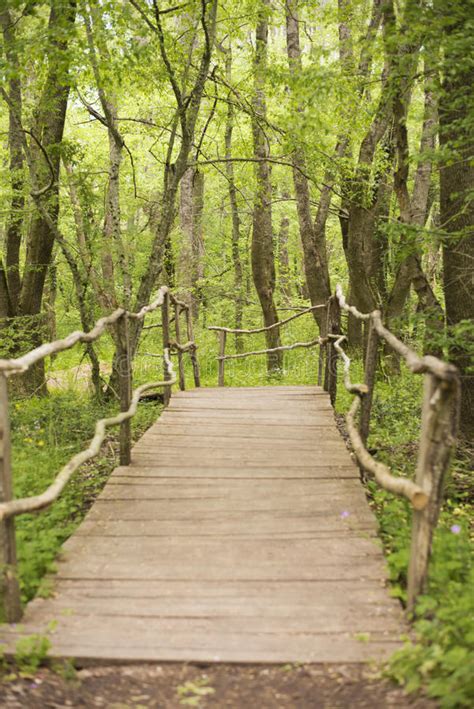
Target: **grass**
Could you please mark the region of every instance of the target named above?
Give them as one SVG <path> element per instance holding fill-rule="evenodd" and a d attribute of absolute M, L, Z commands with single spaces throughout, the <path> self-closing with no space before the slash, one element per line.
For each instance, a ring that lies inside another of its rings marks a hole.
<path fill-rule="evenodd" d="M 53 480 L 63 465 L 77 452 L 86 446 L 93 434 L 96 420 L 108 414 L 116 405 L 100 405 L 88 396 L 77 391 L 54 392 L 47 398 L 33 398 L 15 402 L 11 411 L 13 476 L 15 496 L 20 497 L 35 495 L 43 491 Z M 20 581 L 23 602 L 30 600 L 38 590 L 45 574 L 54 568 L 54 560 L 62 544 L 74 531 L 105 483 L 110 473 L 117 463 L 117 430 L 111 430 L 99 457 L 84 466 L 75 474 L 64 492 L 54 504 L 43 512 L 18 516 L 16 523 Z M 134 420 L 134 434 L 137 438 L 159 413 L 159 407 L 153 403 L 140 404 L 137 415 Z"/>

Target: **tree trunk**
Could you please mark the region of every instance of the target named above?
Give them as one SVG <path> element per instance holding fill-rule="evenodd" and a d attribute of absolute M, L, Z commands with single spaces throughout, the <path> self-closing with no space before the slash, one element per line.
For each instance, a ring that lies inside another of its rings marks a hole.
<path fill-rule="evenodd" d="M 168 74 L 169 81 L 177 102 L 177 114 L 181 129 L 181 141 L 175 161 L 172 163 L 176 132 L 172 130 L 164 172 L 163 196 L 159 218 L 156 223 L 155 232 L 147 265 L 141 277 L 135 300 L 135 310 L 148 303 L 163 267 L 163 257 L 175 217 L 177 195 L 180 182 L 188 166 L 189 155 L 193 145 L 195 130 L 205 86 L 207 79 L 215 40 L 217 0 L 211 0 L 202 4 L 203 10 L 201 21 L 205 34 L 205 43 L 198 64 L 197 74 L 193 85 L 187 88 L 185 97 L 179 86 L 165 46 L 162 27 L 156 28 L 160 47 L 161 56 Z M 130 325 L 130 340 L 131 356 L 136 352 L 142 325 L 137 321 Z M 160 13 L 155 20 L 161 23 Z"/>
<path fill-rule="evenodd" d="M 284 302 L 290 303 L 292 293 L 291 289 L 288 244 L 290 221 L 288 215 L 284 214 L 281 218 L 278 236 L 278 251 L 279 273 L 279 289 L 283 298 Z"/>
<path fill-rule="evenodd" d="M 232 223 L 232 258 L 234 273 L 235 305 L 235 317 L 234 326 L 237 330 L 242 328 L 243 318 L 243 271 L 240 253 L 241 225 L 237 199 L 237 192 L 234 173 L 234 166 L 232 160 L 232 142 L 234 123 L 234 108 L 230 94 L 227 109 L 225 132 L 225 141 L 226 173 L 228 184 Z M 231 85 L 232 77 L 232 50 L 230 45 L 226 53 L 225 69 L 227 82 Z M 243 350 L 242 335 L 236 334 L 235 339 L 236 352 L 240 354 Z"/>
<path fill-rule="evenodd" d="M 32 189 L 37 193 L 34 199 L 37 210 L 32 219 L 27 238 L 24 271 L 15 316 L 26 317 L 22 350 L 41 345 L 44 334 L 44 324 L 41 312 L 46 276 L 51 260 L 59 212 L 59 200 L 60 146 L 62 142 L 70 85 L 69 72 L 70 54 L 68 50 L 76 15 L 76 3 L 72 0 L 66 3 L 51 3 L 48 30 L 49 39 L 48 54 L 48 71 L 38 103 L 32 132 L 36 138 L 31 140 L 28 149 Z M 40 361 L 21 376 L 23 389 L 32 393 L 46 393 L 44 362 Z"/>
<path fill-rule="evenodd" d="M 448 327 L 455 329 L 461 322 L 470 325 L 463 337 L 458 336 L 450 350 L 450 359 L 461 371 L 461 395 L 460 434 L 468 442 L 474 440 L 474 334 L 471 326 L 474 320 L 474 201 L 472 197 L 474 186 L 474 163 L 472 159 L 474 144 L 472 125 L 472 98 L 466 87 L 472 87 L 474 80 L 474 67 L 466 54 L 465 17 L 470 8 L 468 0 L 459 0 L 448 5 L 439 1 L 437 9 L 442 18 L 445 32 L 441 39 L 444 44 L 444 81 L 441 89 L 439 106 L 440 128 L 440 141 L 447 159 L 440 169 L 440 192 L 441 226 L 445 233 L 443 244 L 444 289 Z"/>
<path fill-rule="evenodd" d="M 200 287 L 199 283 L 204 274 L 203 262 L 204 248 L 203 241 L 202 218 L 204 194 L 204 175 L 195 168 L 190 166 L 186 171 L 181 181 L 180 188 L 180 215 L 181 229 L 183 237 L 181 243 L 179 258 L 179 286 L 185 290 L 184 298 L 191 306 L 193 318 L 197 319 L 199 313 L 200 295 Z"/>
<path fill-rule="evenodd" d="M 252 272 L 254 283 L 262 309 L 265 328 L 279 321 L 274 301 L 275 269 L 273 247 L 272 216 L 272 192 L 270 175 L 269 150 L 265 134 L 258 120 L 266 118 L 265 77 L 267 66 L 268 23 L 266 10 L 269 3 L 265 0 L 264 7 L 260 13 L 256 30 L 256 45 L 254 67 L 254 81 L 255 87 L 253 99 L 252 129 L 254 146 L 256 187 L 253 214 L 253 221 L 251 255 Z M 278 371 L 282 365 L 282 352 L 267 354 L 267 369 L 269 374 Z M 281 345 L 279 327 L 265 332 L 267 348 L 275 348 Z"/>
<path fill-rule="evenodd" d="M 329 208 L 331 194 L 329 190 L 323 190 L 320 199 L 320 212 L 314 224 L 311 216 L 310 193 L 304 149 L 300 146 L 294 149 L 292 156 L 294 182 L 301 239 L 303 248 L 305 276 L 309 295 L 312 305 L 317 305 L 327 302 L 331 294 L 325 234 L 325 225 Z M 299 33 L 298 0 L 286 0 L 286 27 L 287 49 L 290 72 L 293 78 L 302 72 L 302 65 Z M 323 310 L 315 310 L 314 315 L 321 334 L 325 334 L 326 322 Z M 301 112 L 304 108 L 299 104 L 296 111 Z"/>
<path fill-rule="evenodd" d="M 22 236 L 22 227 L 24 215 L 24 160 L 20 122 L 22 114 L 22 95 L 20 78 L 13 70 L 8 82 L 9 106 L 9 117 L 8 144 L 10 159 L 9 164 L 11 193 L 9 213 L 7 220 L 5 243 L 5 279 L 1 302 L 0 317 L 6 318 L 16 314 L 21 287 L 20 270 L 20 251 Z M 18 61 L 13 34 L 14 30 L 13 19 L 9 11 L 5 8 L 0 14 L 0 24 L 2 28 L 6 60 L 12 68 L 18 66 Z"/>

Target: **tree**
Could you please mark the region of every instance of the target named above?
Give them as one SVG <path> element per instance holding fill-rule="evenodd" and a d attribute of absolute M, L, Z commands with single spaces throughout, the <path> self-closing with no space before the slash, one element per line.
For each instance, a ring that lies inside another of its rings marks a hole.
<path fill-rule="evenodd" d="M 447 323 L 450 329 L 450 359 L 460 368 L 462 385 L 461 398 L 460 425 L 461 433 L 466 440 L 472 442 L 474 435 L 474 201 L 474 163 L 472 158 L 474 149 L 474 104 L 472 92 L 467 90 L 474 83 L 474 61 L 465 26 L 465 17 L 472 15 L 473 5 L 469 0 L 457 0 L 447 5 L 438 1 L 435 6 L 435 26 L 443 52 L 441 64 L 442 80 L 439 94 L 440 140 L 442 150 L 440 169 L 440 207 L 441 227 L 443 231 L 443 276 Z"/>
<path fill-rule="evenodd" d="M 43 332 L 41 310 L 47 272 L 51 261 L 59 215 L 60 148 L 63 137 L 71 79 L 69 73 L 71 58 L 70 45 L 74 30 L 77 3 L 73 0 L 62 0 L 50 2 L 45 50 L 47 65 L 45 76 L 38 76 L 38 96 L 29 129 L 24 127 L 22 75 L 26 58 L 18 54 L 17 29 L 17 17 L 4 5 L 0 14 L 3 36 L 3 47 L 9 81 L 8 90 L 1 88 L 1 93 L 8 107 L 10 163 L 12 170 L 12 196 L 4 263 L 0 280 L 0 303 L 3 307 L 0 317 L 8 318 L 16 333 L 12 353 L 41 344 Z M 24 375 L 25 385 L 29 391 L 45 391 L 44 366 L 41 362 Z M 28 166 L 30 195 L 34 206 L 32 219 L 27 224 L 23 188 L 24 181 L 23 164 L 25 160 Z M 23 236 L 25 232 L 25 259 L 21 264 Z M 27 15 L 31 8 L 26 7 L 20 19 Z"/>
<path fill-rule="evenodd" d="M 321 190 L 318 210 L 314 224 L 311 213 L 309 181 L 307 175 L 306 157 L 303 146 L 299 145 L 294 148 L 292 156 L 294 185 L 296 198 L 301 238 L 303 247 L 306 282 L 312 305 L 317 305 L 326 303 L 331 293 L 325 233 L 325 228 L 331 200 L 331 172 L 326 175 L 325 184 Z M 287 49 L 290 73 L 293 80 L 302 74 L 303 68 L 302 64 L 299 33 L 298 0 L 286 0 L 286 27 Z M 314 315 L 322 335 L 326 334 L 326 320 L 324 310 L 315 310 Z M 296 109 L 298 113 L 302 113 L 302 106 L 297 98 Z"/>
<path fill-rule="evenodd" d="M 274 302 L 275 276 L 272 218 L 272 188 L 270 176 L 271 168 L 268 160 L 270 152 L 267 138 L 261 124 L 266 117 L 265 79 L 267 64 L 268 22 L 268 2 L 265 0 L 259 11 L 255 37 L 256 41 L 254 60 L 254 83 L 252 127 L 255 163 L 255 172 L 256 184 L 253 214 L 251 257 L 253 279 L 262 309 L 265 328 L 278 323 L 278 316 Z M 281 346 L 279 327 L 274 327 L 265 333 L 267 348 L 275 348 Z M 267 354 L 267 366 L 270 373 L 282 368 L 282 352 Z"/>

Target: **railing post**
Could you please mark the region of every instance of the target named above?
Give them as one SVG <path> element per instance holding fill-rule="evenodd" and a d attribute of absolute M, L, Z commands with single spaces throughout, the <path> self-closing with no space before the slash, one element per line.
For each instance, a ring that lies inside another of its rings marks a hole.
<path fill-rule="evenodd" d="M 219 347 L 218 382 L 218 386 L 224 387 L 225 383 L 225 361 L 223 358 L 225 355 L 226 343 L 226 339 L 227 333 L 222 330 L 219 333 Z"/>
<path fill-rule="evenodd" d="M 178 360 L 179 380 L 179 386 L 180 390 L 185 391 L 185 377 L 183 359 L 183 354 L 178 346 L 177 351 Z M 180 311 L 180 305 L 175 301 L 174 305 L 175 323 L 176 341 L 179 346 L 181 344 L 180 337 L 180 325 L 179 321 Z"/>
<path fill-rule="evenodd" d="M 375 385 L 378 354 L 378 335 L 374 327 L 371 318 L 368 322 L 368 327 L 367 346 L 365 358 L 365 383 L 368 388 L 368 392 L 362 397 L 361 404 L 359 428 L 361 438 L 365 446 L 367 441 L 370 427 L 370 419 Z"/>
<path fill-rule="evenodd" d="M 193 371 L 194 383 L 196 388 L 200 388 L 200 373 L 198 359 L 196 353 L 196 349 L 192 348 L 190 351 L 190 357 L 192 365 Z M 187 337 L 189 342 L 194 342 L 194 335 L 193 331 L 192 314 L 189 305 L 186 309 L 186 315 Z"/>
<path fill-rule="evenodd" d="M 167 290 L 164 294 L 162 309 L 162 338 L 163 350 L 169 350 L 170 346 L 169 319 L 169 306 L 170 300 L 169 293 Z M 171 396 L 171 386 L 165 386 L 163 392 L 164 405 L 168 406 Z M 164 377 L 165 381 L 171 378 L 165 361 L 164 363 Z"/>
<path fill-rule="evenodd" d="M 0 521 L 0 622 L 7 622 L 11 623 L 19 621 L 22 614 L 19 585 L 17 575 L 17 566 L 15 532 L 15 521 L 13 516 Z M 0 372 L 0 501 L 8 501 L 12 499 L 11 443 L 10 438 L 10 426 L 8 404 L 8 388 L 7 379 L 4 374 Z"/>
<path fill-rule="evenodd" d="M 426 585 L 433 533 L 437 523 L 442 500 L 444 479 L 455 441 L 457 422 L 457 416 L 453 415 L 459 394 L 459 383 L 455 375 L 452 381 L 442 381 L 432 374 L 425 374 L 424 392 L 421 433 L 416 475 L 416 483 L 428 494 L 428 503 L 422 511 L 413 510 L 410 560 L 408 574 L 408 596 L 407 607 L 410 612 L 414 611 L 417 598 L 424 590 Z"/>
<path fill-rule="evenodd" d="M 328 340 L 326 352 L 326 364 L 324 389 L 329 393 L 331 404 L 335 405 L 337 393 L 337 364 L 338 356 L 333 340 L 330 335 L 335 334 L 339 334 L 340 330 L 340 312 L 339 303 L 336 295 L 332 295 L 328 300 L 327 315 L 327 332 Z"/>
<path fill-rule="evenodd" d="M 317 384 L 321 387 L 323 383 L 324 363 L 325 345 L 321 344 L 319 346 L 318 369 Z"/>
<path fill-rule="evenodd" d="M 131 404 L 132 382 L 132 375 L 130 355 L 129 328 L 129 324 L 128 315 L 125 313 L 117 323 L 118 329 L 119 356 L 118 360 L 119 380 L 120 406 L 121 413 L 129 410 Z M 130 464 L 131 460 L 131 420 L 127 419 L 120 424 L 120 464 L 126 466 Z"/>

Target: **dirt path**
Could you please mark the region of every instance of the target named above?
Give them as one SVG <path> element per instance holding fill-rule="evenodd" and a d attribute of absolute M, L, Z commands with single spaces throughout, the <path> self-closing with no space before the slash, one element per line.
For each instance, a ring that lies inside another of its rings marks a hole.
<path fill-rule="evenodd" d="M 179 709 L 183 707 L 249 709 L 331 709 L 368 707 L 378 709 L 389 707 L 423 709 L 434 709 L 437 705 L 424 698 L 406 696 L 401 689 L 387 681 L 373 678 L 368 670 L 355 665 L 255 666 L 222 665 L 196 666 L 180 664 L 119 666 L 79 670 L 74 678 L 67 679 L 48 670 L 41 670 L 33 677 L 4 682 L 0 687 L 0 706 L 10 709 L 63 709 L 67 707 L 118 709 Z"/>

